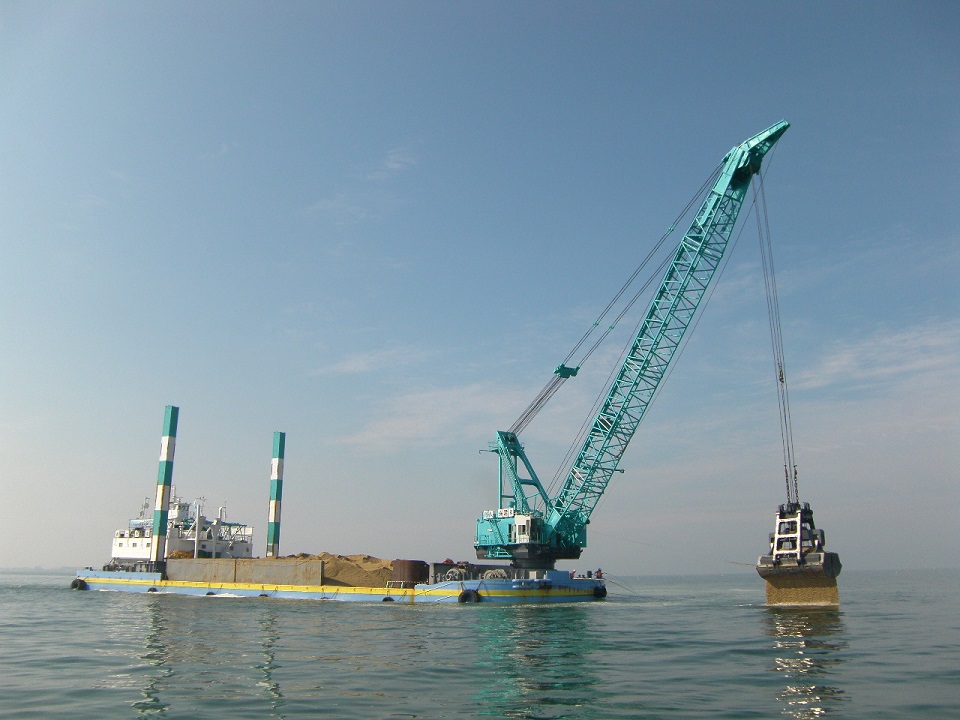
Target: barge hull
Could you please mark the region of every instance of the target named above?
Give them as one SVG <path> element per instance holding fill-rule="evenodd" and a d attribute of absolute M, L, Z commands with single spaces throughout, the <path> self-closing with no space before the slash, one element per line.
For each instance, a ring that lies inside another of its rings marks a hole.
<path fill-rule="evenodd" d="M 411 588 L 392 587 L 380 588 L 331 585 L 295 585 L 264 583 L 218 582 L 163 579 L 161 573 L 86 570 L 79 571 L 73 585 L 77 589 L 204 596 L 239 597 L 260 597 L 322 601 L 327 600 L 338 601 L 422 603 L 426 602 L 563 603 L 598 600 L 606 596 L 604 581 L 591 578 L 569 578 L 569 573 L 557 572 L 554 577 L 544 581 L 517 581 L 508 579 L 452 581 L 430 584 L 418 584 Z"/>

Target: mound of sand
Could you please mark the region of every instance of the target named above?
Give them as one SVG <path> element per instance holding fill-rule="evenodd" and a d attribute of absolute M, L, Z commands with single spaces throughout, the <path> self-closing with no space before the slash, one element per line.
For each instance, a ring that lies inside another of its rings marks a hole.
<path fill-rule="evenodd" d="M 314 555 L 301 554 L 296 557 L 315 557 L 324 561 L 324 584 L 357 587 L 371 587 L 378 588 L 385 587 L 393 574 L 393 561 L 374 557 L 365 554 L 345 555 L 336 555 L 325 552 Z"/>

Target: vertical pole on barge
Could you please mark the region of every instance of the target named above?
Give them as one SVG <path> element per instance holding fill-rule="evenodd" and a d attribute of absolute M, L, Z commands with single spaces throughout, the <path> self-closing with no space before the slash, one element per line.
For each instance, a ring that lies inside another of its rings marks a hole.
<path fill-rule="evenodd" d="M 156 566 L 165 561 L 169 509 L 179 407 L 168 405 L 165 409 L 163 432 L 161 440 L 156 500 L 153 522 L 151 558 L 151 562 Z"/>
<path fill-rule="evenodd" d="M 270 496 L 268 519 L 266 557 L 277 557 L 279 553 L 281 506 L 285 444 L 285 432 L 274 432 L 272 469 L 271 473 Z"/>

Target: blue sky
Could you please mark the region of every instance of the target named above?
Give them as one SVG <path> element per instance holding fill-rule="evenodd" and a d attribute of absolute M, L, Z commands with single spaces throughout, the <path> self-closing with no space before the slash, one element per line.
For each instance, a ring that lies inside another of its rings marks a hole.
<path fill-rule="evenodd" d="M 179 493 L 255 525 L 258 552 L 265 535 L 272 432 L 288 432 L 281 551 L 353 553 L 432 560 L 471 557 L 475 517 L 496 502 L 496 461 L 483 451 L 497 430 L 508 427 L 730 147 L 783 118 L 793 124 L 766 165 L 764 180 L 777 268 L 801 491 L 847 568 L 957 566 L 960 448 L 960 258 L 955 216 L 960 188 L 960 7 L 955 3 L 573 3 L 247 3 L 0 2 L 0 486 L 7 508 L 0 530 L 0 566 L 96 566 L 108 559 L 110 538 L 154 491 L 163 407 L 181 406 L 174 478 Z M 784 484 L 757 233 L 748 226 L 730 257 L 710 304 L 593 518 L 582 565 L 620 574 L 745 572 L 763 548 Z M 541 475 L 552 476 L 615 360 L 615 347 L 598 354 L 523 436 Z"/>

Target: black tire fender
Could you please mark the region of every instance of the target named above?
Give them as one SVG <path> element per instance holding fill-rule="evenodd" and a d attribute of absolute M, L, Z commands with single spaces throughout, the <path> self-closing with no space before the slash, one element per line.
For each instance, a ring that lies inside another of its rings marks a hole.
<path fill-rule="evenodd" d="M 465 589 L 460 594 L 458 597 L 458 603 L 473 603 L 480 602 L 484 599 L 477 590 Z"/>

